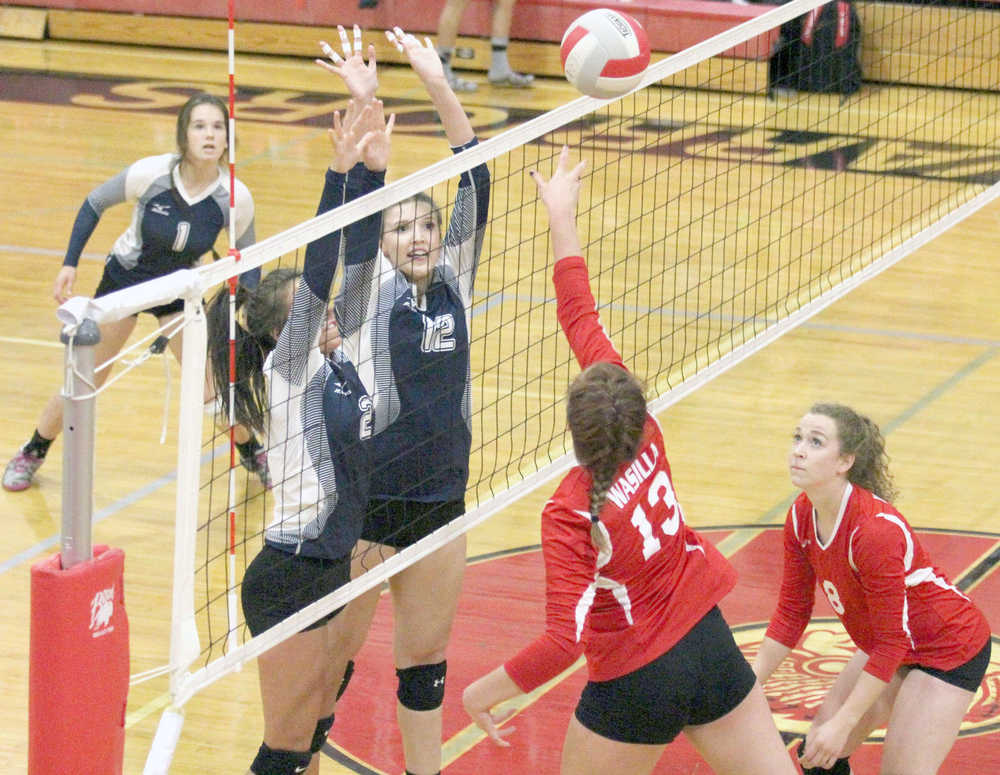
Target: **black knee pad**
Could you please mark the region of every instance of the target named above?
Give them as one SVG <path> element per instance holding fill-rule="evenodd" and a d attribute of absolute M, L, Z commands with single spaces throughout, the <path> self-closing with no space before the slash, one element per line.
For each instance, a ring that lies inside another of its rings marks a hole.
<path fill-rule="evenodd" d="M 335 700 L 339 700 L 346 690 L 348 686 L 355 669 L 355 664 L 353 660 L 349 660 L 346 665 L 345 672 L 337 692 Z"/>
<path fill-rule="evenodd" d="M 326 741 L 335 719 L 335 714 L 329 716 L 318 720 L 310 748 L 310 753 L 315 754 L 319 752 Z"/>
<path fill-rule="evenodd" d="M 803 775 L 852 775 L 848 758 L 844 757 L 838 759 L 832 768 L 824 768 L 816 767 L 802 768 Z M 801 754 L 805 749 L 806 741 L 804 738 L 799 750 Z"/>
<path fill-rule="evenodd" d="M 847 758 L 839 758 L 832 768 L 822 768 L 818 767 L 802 768 L 803 775 L 851 775 L 851 770 Z"/>
<path fill-rule="evenodd" d="M 292 775 L 303 772 L 309 765 L 312 758 L 312 753 L 308 751 L 295 751 L 275 750 L 262 743 L 256 756 L 251 766 L 251 771 L 256 775 Z"/>
<path fill-rule="evenodd" d="M 398 684 L 397 697 L 400 703 L 406 708 L 419 711 L 433 710 L 442 706 L 445 689 L 445 679 L 447 668 L 447 661 L 431 665 L 419 665 L 403 669 L 397 669 Z"/>

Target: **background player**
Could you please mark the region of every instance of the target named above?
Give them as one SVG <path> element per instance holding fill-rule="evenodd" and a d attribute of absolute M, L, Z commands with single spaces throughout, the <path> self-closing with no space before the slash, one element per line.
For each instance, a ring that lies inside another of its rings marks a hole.
<path fill-rule="evenodd" d="M 564 478 L 542 512 L 542 544 L 546 576 L 546 632 L 515 657 L 464 689 L 463 702 L 472 719 L 499 745 L 512 730 L 496 728 L 510 713 L 493 714 L 494 705 L 537 687 L 571 666 L 582 651 L 586 655 L 590 677 L 566 733 L 562 754 L 563 775 L 639 775 L 652 771 L 668 742 L 683 731 L 716 773 L 736 775 L 795 773 L 769 712 L 760 685 L 740 652 L 716 604 L 734 585 L 736 573 L 719 552 L 686 525 L 674 490 L 660 426 L 647 412 L 643 390 L 611 343 L 599 319 L 577 233 L 576 213 L 583 162 L 572 168 L 565 146 L 550 181 L 532 173 L 549 214 L 559 321 L 582 368 L 569 387 L 567 418 L 578 463 Z"/>
<path fill-rule="evenodd" d="M 841 404 L 816 404 L 801 420 L 794 431 L 789 460 L 791 482 L 803 490 L 788 512 L 784 530 L 784 569 L 779 602 L 753 667 L 759 679 L 764 683 L 799 640 L 811 615 L 817 581 L 858 649 L 833 685 L 815 717 L 801 753 L 806 773 L 850 774 L 847 757 L 876 728 L 888 725 L 882 757 L 881 773 L 935 774 L 956 738 L 963 716 L 990 662 L 990 626 L 979 609 L 932 564 L 906 520 L 890 503 L 895 496 L 881 433 L 873 422 Z"/>
<path fill-rule="evenodd" d="M 221 229 L 235 228 L 237 249 L 254 243 L 254 204 L 248 188 L 236 179 L 236 224 L 229 224 L 229 177 L 219 167 L 228 146 L 228 110 L 223 100 L 202 92 L 189 98 L 178 114 L 176 128 L 178 152 L 143 158 L 90 192 L 77 214 L 62 267 L 54 283 L 53 296 L 60 305 L 72 296 L 79 258 L 106 208 L 126 201 L 136 203 L 129 229 L 118 238 L 108 256 L 95 298 L 191 266 L 212 249 Z M 57 392 L 47 403 L 31 438 L 6 466 L 2 484 L 9 491 L 27 490 L 62 427 L 63 397 Z M 100 365 L 117 355 L 136 325 L 137 315 L 101 326 L 99 343 L 95 346 L 95 364 Z M 243 435 L 240 452 L 246 466 L 266 480 L 262 451 L 253 438 Z M 181 313 L 184 300 L 148 309 L 162 327 Z M 110 365 L 95 373 L 95 388 L 102 386 L 111 372 Z M 241 276 L 241 282 L 253 286 L 259 279 L 259 269 Z M 168 342 L 177 359 L 181 356 L 181 338 L 173 336 Z"/>
<path fill-rule="evenodd" d="M 491 62 L 487 75 L 488 82 L 493 85 L 520 88 L 531 87 L 534 75 L 515 72 L 509 63 L 507 52 L 515 0 L 493 0 L 491 16 Z M 445 0 L 439 19 L 437 51 L 441 59 L 448 82 L 456 92 L 469 92 L 478 89 L 477 84 L 455 75 L 451 66 L 461 20 L 470 0 Z"/>
<path fill-rule="evenodd" d="M 344 281 L 336 303 L 344 345 L 373 398 L 375 415 L 374 463 L 368 512 L 356 563 L 358 572 L 377 563 L 380 557 L 411 545 L 463 513 L 471 446 L 470 413 L 469 320 L 473 286 L 487 220 L 490 180 L 485 164 L 461 176 L 448 231 L 441 239 L 441 215 L 430 196 L 421 194 L 385 209 L 381 232 L 365 238 L 362 246 L 346 242 Z M 402 735 L 407 773 L 431 775 L 440 771 L 442 720 L 447 646 L 464 575 L 466 540 L 465 534 L 389 579 L 394 609 L 394 657 L 398 676 L 397 717 Z M 477 143 L 470 121 L 447 80 L 437 53 L 397 27 L 388 36 L 407 57 L 426 89 L 455 154 Z M 361 55 L 360 31 L 355 28 L 354 52 L 345 61 L 336 54 L 323 66 L 342 77 L 353 98 L 362 103 L 372 100 L 377 82 L 371 47 L 367 65 Z M 354 649 L 359 649 L 374 615 L 380 591 L 376 589 L 351 602 L 345 616 L 345 629 L 358 637 Z M 378 183 L 369 177 L 359 177 L 364 194 Z M 380 238 L 379 249 L 365 247 Z"/>

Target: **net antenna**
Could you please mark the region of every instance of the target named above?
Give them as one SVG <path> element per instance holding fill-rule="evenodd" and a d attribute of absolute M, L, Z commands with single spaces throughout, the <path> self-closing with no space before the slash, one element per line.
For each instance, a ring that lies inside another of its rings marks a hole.
<path fill-rule="evenodd" d="M 237 581 L 236 568 L 236 427 L 235 410 L 236 360 L 236 299 L 238 279 L 235 275 L 227 279 L 229 314 L 229 352 L 228 418 L 230 463 L 228 480 L 229 546 L 227 570 L 227 605 L 228 627 L 227 650 L 235 648 L 237 643 L 238 611 L 236 596 Z M 236 182 L 235 173 L 236 151 L 235 60 L 235 33 L 234 24 L 235 0 L 227 0 L 228 20 L 227 48 L 228 58 L 229 139 L 228 146 L 228 158 L 230 191 L 229 212 L 229 224 L 236 225 Z M 238 266 L 241 260 L 240 253 L 236 246 L 236 228 L 232 226 L 228 229 L 229 247 L 228 254 Z"/>
<path fill-rule="evenodd" d="M 794 93 L 769 99 L 760 71 L 783 23 L 823 5 L 822 0 L 795 0 L 651 66 L 637 90 L 611 102 L 582 97 L 374 192 L 204 267 L 93 301 L 95 314 L 115 304 L 137 309 L 185 297 L 172 623 L 169 670 L 172 706 L 163 714 L 145 772 L 166 773 L 181 729 L 181 709 L 196 693 L 319 618 L 457 537 L 571 465 L 562 401 L 576 366 L 556 322 L 550 282 L 551 259 L 546 220 L 525 171 L 550 171 L 564 143 L 588 161 L 579 217 L 581 235 L 604 324 L 634 372 L 645 378 L 653 412 L 661 411 L 816 313 L 1000 195 L 997 131 L 1000 56 L 967 57 L 969 70 L 947 74 L 949 90 L 913 89 L 903 83 L 927 83 L 928 75 L 910 50 L 868 53 L 866 71 L 898 85 L 866 88 L 845 102 L 839 94 Z M 310 241 L 425 190 L 453 193 L 458 176 L 485 161 L 492 170 L 491 212 L 472 314 L 473 444 L 466 514 L 265 632 L 241 642 L 234 605 L 240 558 L 256 554 L 266 522 L 268 495 L 236 503 L 233 453 L 216 489 L 227 492 L 225 518 L 217 521 L 198 504 L 202 488 L 211 502 L 217 482 L 201 460 L 206 342 L 201 294 L 241 273 L 291 257 Z M 1000 13 L 964 7 L 954 30 L 937 25 L 924 36 L 954 41 L 955 52 L 1000 38 Z M 872 5 L 866 35 L 878 35 L 926 6 Z M 897 48 L 918 45 L 905 35 L 895 35 Z M 933 164 L 907 162 L 919 153 L 930 154 Z M 218 532 L 226 549 L 215 551 Z"/>

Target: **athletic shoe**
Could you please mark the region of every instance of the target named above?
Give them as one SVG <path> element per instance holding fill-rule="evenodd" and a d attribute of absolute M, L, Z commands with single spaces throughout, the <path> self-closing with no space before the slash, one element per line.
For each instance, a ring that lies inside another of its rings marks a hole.
<path fill-rule="evenodd" d="M 262 448 L 252 456 L 240 457 L 241 465 L 250 473 L 258 476 L 263 487 L 269 490 L 273 488 L 273 482 L 269 470 L 266 453 Z"/>
<path fill-rule="evenodd" d="M 2 483 L 3 488 L 9 491 L 22 491 L 30 487 L 36 472 L 44 461 L 44 457 L 40 457 L 25 451 L 22 447 L 7 465 L 3 476 Z"/>
<path fill-rule="evenodd" d="M 495 86 L 515 88 L 528 88 L 532 86 L 534 78 L 533 74 L 525 74 L 512 71 L 494 74 L 493 72 L 488 73 L 488 79 L 489 83 Z"/>
<path fill-rule="evenodd" d="M 453 91 L 457 93 L 464 92 L 475 92 L 478 88 L 478 84 L 460 77 L 448 68 L 445 72 L 446 78 Z"/>

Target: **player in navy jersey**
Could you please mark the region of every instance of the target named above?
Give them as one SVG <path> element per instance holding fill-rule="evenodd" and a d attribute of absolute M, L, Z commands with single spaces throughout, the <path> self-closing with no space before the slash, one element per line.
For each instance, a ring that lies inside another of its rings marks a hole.
<path fill-rule="evenodd" d="M 895 495 L 881 433 L 873 422 L 844 405 L 817 404 L 801 419 L 794 432 L 789 462 L 792 483 L 803 490 L 790 509 L 784 527 L 784 569 L 779 601 L 753 668 L 764 683 L 796 644 L 810 619 L 817 583 L 858 648 L 818 709 L 800 753 L 805 774 L 849 775 L 848 757 L 875 728 L 888 725 L 882 756 L 881 773 L 935 774 L 954 742 L 965 712 L 989 665 L 991 647 L 989 626 L 981 611 L 932 564 L 909 524 L 891 503 Z"/>
<path fill-rule="evenodd" d="M 440 212 L 430 197 L 422 193 L 384 210 L 381 234 L 373 234 L 360 246 L 346 238 L 344 280 L 336 304 L 344 345 L 371 395 L 374 405 L 374 465 L 367 519 L 357 553 L 356 570 L 367 569 L 382 557 L 409 546 L 463 513 L 471 444 L 470 415 L 469 330 L 472 289 L 482 245 L 489 198 L 489 170 L 481 164 L 461 176 L 448 229 L 442 239 Z M 464 574 L 466 541 L 463 535 L 389 579 L 394 609 L 394 657 L 398 675 L 397 710 L 408 773 L 428 775 L 439 772 L 447 646 Z M 477 143 L 471 123 L 445 76 L 435 49 L 397 28 L 387 35 L 407 57 L 428 93 L 455 154 Z M 377 82 L 371 46 L 367 65 L 361 55 L 360 32 L 356 29 L 353 53 L 342 30 L 346 59 L 325 48 L 333 63 L 320 63 L 342 78 L 355 101 L 372 100 Z M 379 594 L 377 589 L 350 603 L 346 616 L 359 649 L 372 619 Z M 348 178 L 349 191 L 364 195 L 382 182 L 367 175 Z"/>
<path fill-rule="evenodd" d="M 266 436 L 269 465 L 274 478 L 274 517 L 264 532 L 264 546 L 248 567 L 242 582 L 242 603 L 248 627 L 255 636 L 340 587 L 350 579 L 351 554 L 363 526 L 371 468 L 372 403 L 354 367 L 341 350 L 336 324 L 328 316 L 329 295 L 341 248 L 341 232 L 337 231 L 307 245 L 301 279 L 294 271 L 280 268 L 269 272 L 245 302 L 245 338 L 252 346 L 242 349 L 236 366 L 240 375 L 259 374 L 263 380 L 250 380 L 251 390 L 237 394 L 236 415 Z M 264 739 L 249 771 L 255 775 L 287 775 L 318 772 L 318 753 L 330 731 L 348 657 L 337 609 L 259 656 L 258 663 L 265 726 Z M 326 176 L 317 215 L 343 204 L 355 163 L 375 177 L 385 174 L 392 120 L 386 126 L 380 102 L 361 109 L 352 102 L 342 122 L 336 113 L 331 138 L 335 155 Z M 223 294 L 212 308 L 210 332 L 214 339 L 228 339 L 227 302 Z M 380 213 L 347 227 L 346 233 L 358 245 L 373 228 L 377 234 Z"/>
<path fill-rule="evenodd" d="M 61 304 L 72 295 L 78 261 L 103 212 L 109 207 L 126 201 L 135 203 L 131 226 L 115 243 L 107 260 L 95 297 L 194 265 L 205 253 L 211 251 L 222 228 L 235 230 L 238 249 L 254 243 L 254 205 L 249 191 L 241 181 L 236 181 L 236 224 L 229 224 L 229 176 L 219 166 L 228 146 L 228 111 L 224 102 L 212 95 L 202 93 L 192 96 L 181 109 L 175 126 L 178 152 L 143 158 L 90 192 L 76 216 L 63 265 L 54 283 L 53 296 Z M 47 403 L 32 437 L 7 465 L 2 484 L 10 492 L 27 489 L 62 426 L 63 397 L 57 393 Z M 117 355 L 136 325 L 137 315 L 101 327 L 99 343 L 95 346 L 95 363 L 100 365 Z M 181 313 L 184 301 L 180 300 L 146 311 L 156 316 L 161 326 Z M 255 455 L 260 453 L 255 440 L 244 434 L 241 450 L 249 466 L 264 476 Z M 110 366 L 95 373 L 95 388 L 103 385 L 110 372 Z M 179 336 L 169 340 L 172 351 L 180 359 L 181 343 Z M 254 285 L 259 277 L 259 269 L 240 278 L 249 285 Z"/>
<path fill-rule="evenodd" d="M 583 652 L 590 675 L 564 739 L 561 770 L 564 775 L 639 775 L 652 771 L 668 743 L 682 731 L 715 772 L 736 775 L 790 775 L 796 771 L 767 709 L 762 690 L 739 650 L 717 606 L 735 583 L 735 571 L 713 545 L 687 526 L 675 492 L 661 429 L 647 410 L 642 386 L 626 367 L 600 322 L 577 232 L 576 211 L 584 162 L 572 167 L 566 147 L 550 181 L 531 173 L 549 213 L 558 319 L 583 370 L 570 384 L 566 415 L 578 464 L 565 476 L 543 510 L 541 530 L 546 573 L 546 632 L 514 657 L 465 689 L 462 700 L 473 721 L 501 746 L 512 729 L 496 726 L 511 714 L 490 710 L 498 703 L 534 689 L 570 667 Z"/>

